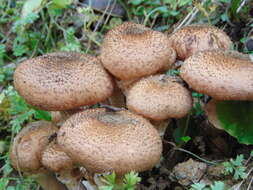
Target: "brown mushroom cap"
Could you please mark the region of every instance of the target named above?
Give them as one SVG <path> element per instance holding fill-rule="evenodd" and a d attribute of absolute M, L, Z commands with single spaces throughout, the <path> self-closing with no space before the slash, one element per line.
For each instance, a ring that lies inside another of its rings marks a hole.
<path fill-rule="evenodd" d="M 14 168 L 21 171 L 31 173 L 38 173 L 42 170 L 44 170 L 44 169 L 41 163 L 41 156 L 42 152 L 50 142 L 50 137 L 58 131 L 58 130 L 59 129 L 49 122 L 43 121 L 38 121 L 29 124 L 21 130 L 19 134 L 14 138 L 14 141 L 10 152 L 10 156 L 11 162 Z"/>
<path fill-rule="evenodd" d="M 102 173 L 110 171 L 114 171 L 118 174 L 123 174 L 132 171 L 143 171 L 151 168 L 159 161 L 162 150 L 162 143 L 158 133 L 154 127 L 145 119 L 128 111 L 111 112 L 104 109 L 92 109 L 94 110 L 75 114 L 68 119 L 60 129 L 57 138 L 58 143 L 65 152 L 76 162 L 87 169 L 89 172 L 98 173 Z"/>
<path fill-rule="evenodd" d="M 54 172 L 59 172 L 65 170 L 70 170 L 74 168 L 74 163 L 71 159 L 60 147 L 56 142 L 57 141 L 52 141 L 45 149 L 42 154 L 42 159 L 41 161 L 43 165 L 44 166 L 48 169 Z"/>
<path fill-rule="evenodd" d="M 234 51 L 211 50 L 209 51 L 205 51 L 199 52 L 187 59 L 181 68 L 180 72 L 180 76 L 196 91 L 210 96 L 217 100 L 253 100 L 253 64 L 250 60 L 248 56 Z"/>
<path fill-rule="evenodd" d="M 170 67 L 175 61 L 176 57 L 175 51 L 170 47 L 168 37 L 164 34 L 160 32 L 154 31 L 139 24 L 127 22 L 116 27 L 107 33 L 104 39 L 102 46 L 101 54 L 100 58 L 105 68 L 115 76 L 120 79 L 124 80 L 128 80 L 138 78 L 152 74 L 157 72 L 162 69 Z"/>
<path fill-rule="evenodd" d="M 177 82 L 177 80 L 175 77 L 171 77 L 164 75 L 155 75 L 140 80 L 133 85 L 128 92 L 127 97 L 127 106 L 130 110 L 153 120 L 164 120 L 170 118 L 180 118 L 184 116 L 191 110 L 192 106 L 192 98 L 190 93 L 187 89 Z"/>
<path fill-rule="evenodd" d="M 14 83 L 15 87 L 22 97 L 23 96 L 28 103 L 40 109 L 54 111 L 67 110 L 76 108 L 85 105 L 91 105 L 104 100 L 112 94 L 113 86 L 110 75 L 105 71 L 100 62 L 97 58 L 82 53 L 70 52 L 58 52 L 56 53 L 52 53 L 41 56 L 25 61 L 18 66 L 14 74 Z"/>
<path fill-rule="evenodd" d="M 178 58 L 182 59 L 183 60 L 189 57 L 195 53 L 199 51 L 217 49 L 221 49 L 228 50 L 232 45 L 232 43 L 230 39 L 226 33 L 219 29 L 213 26 L 205 25 L 191 25 L 183 27 L 169 36 L 170 42 L 172 46 L 176 51 Z"/>

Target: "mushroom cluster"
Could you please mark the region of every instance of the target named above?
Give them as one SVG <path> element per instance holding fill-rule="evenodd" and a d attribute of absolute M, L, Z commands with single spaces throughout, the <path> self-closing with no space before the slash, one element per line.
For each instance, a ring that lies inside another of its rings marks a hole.
<path fill-rule="evenodd" d="M 239 54 L 226 53 L 224 49 L 228 49 L 232 43 L 226 34 L 215 27 L 203 26 L 190 26 L 183 28 L 169 36 L 139 24 L 126 22 L 109 31 L 105 36 L 102 47 L 100 56 L 94 57 L 83 53 L 71 52 L 61 52 L 51 53 L 27 60 L 18 65 L 14 74 L 14 84 L 17 91 L 27 102 L 36 108 L 52 112 L 54 116 L 52 123 L 40 123 L 38 127 L 28 126 L 22 129 L 14 140 L 11 152 L 11 160 L 14 167 L 27 174 L 53 173 L 57 173 L 56 178 L 64 184 L 69 189 L 77 189 L 83 177 L 90 181 L 88 189 L 95 189 L 93 177 L 98 174 L 115 171 L 119 176 L 131 171 L 141 172 L 153 167 L 159 162 L 162 152 L 162 141 L 157 128 L 162 124 L 168 125 L 168 121 L 172 118 L 180 118 L 186 116 L 192 108 L 193 100 L 187 84 L 194 90 L 216 97 L 222 94 L 224 99 L 239 97 L 240 93 L 245 92 L 241 99 L 252 98 L 252 91 L 243 87 L 249 85 L 253 87 L 250 73 L 252 68 L 245 58 L 241 60 Z M 173 67 L 177 59 L 183 59 L 187 58 L 181 69 L 180 76 L 170 76 L 164 73 Z M 245 84 L 239 86 L 236 78 L 240 75 Z M 60 188 L 56 186 L 50 188 L 54 190 Z M 98 108 L 94 108 L 95 103 Z"/>

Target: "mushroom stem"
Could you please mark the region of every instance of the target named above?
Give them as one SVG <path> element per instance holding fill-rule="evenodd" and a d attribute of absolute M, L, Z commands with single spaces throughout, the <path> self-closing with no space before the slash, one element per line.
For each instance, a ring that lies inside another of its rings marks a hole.
<path fill-rule="evenodd" d="M 64 170 L 62 171 L 56 175 L 56 178 L 68 188 L 68 190 L 85 190 L 85 188 L 81 183 L 82 175 L 80 171 L 76 172 L 74 172 L 78 170 L 67 171 L 69 170 Z"/>
<path fill-rule="evenodd" d="M 51 111 L 52 121 L 52 123 L 56 124 L 58 126 L 60 125 L 67 119 L 72 115 L 78 112 L 83 110 L 82 108 L 78 108 L 76 109 L 61 111 Z"/>
<path fill-rule="evenodd" d="M 114 85 L 114 91 L 111 97 L 109 97 L 109 101 L 110 105 L 117 107 L 126 107 L 125 97 L 123 93 L 120 88 L 116 85 Z"/>
<path fill-rule="evenodd" d="M 171 119 L 167 119 L 167 120 L 160 121 L 150 120 L 150 121 L 152 124 L 158 131 L 161 137 L 163 136 L 166 130 L 166 129 L 171 121 Z"/>
<path fill-rule="evenodd" d="M 54 173 L 50 172 L 46 171 L 48 172 L 40 173 L 38 174 L 33 176 L 33 177 L 40 186 L 45 190 L 67 190 L 66 186 L 62 184 L 62 183 L 58 181 L 54 175 Z"/>

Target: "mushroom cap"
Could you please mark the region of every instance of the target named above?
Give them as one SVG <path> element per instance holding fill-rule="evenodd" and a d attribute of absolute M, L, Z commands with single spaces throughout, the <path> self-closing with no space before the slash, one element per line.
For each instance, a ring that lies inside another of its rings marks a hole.
<path fill-rule="evenodd" d="M 97 173 L 102 173 L 110 171 L 114 171 L 120 175 L 132 171 L 143 171 L 151 168 L 159 161 L 162 151 L 162 143 L 158 133 L 154 127 L 144 118 L 127 111 L 110 112 L 100 108 L 75 114 L 68 119 L 60 129 L 57 138 L 57 142 L 61 147 L 75 162 L 84 167 L 90 172 Z"/>
<path fill-rule="evenodd" d="M 170 48 L 168 36 L 160 32 L 149 29 L 142 25 L 128 22 L 126 22 L 109 31 L 105 36 L 102 46 L 100 58 L 105 68 L 116 77 L 123 80 L 128 80 L 138 78 L 152 74 L 169 67 L 175 62 L 176 56 L 174 49 Z"/>
<path fill-rule="evenodd" d="M 191 25 L 183 27 L 177 31 L 171 34 L 169 37 L 171 45 L 176 51 L 178 58 L 183 60 L 189 57 L 195 53 L 199 51 L 217 49 L 222 49 L 227 50 L 232 46 L 232 42 L 226 33 L 224 32 L 220 29 L 216 27 L 203 24 L 204 25 Z"/>
<path fill-rule="evenodd" d="M 253 100 L 253 65 L 248 56 L 234 51 L 210 50 L 199 52 L 188 58 L 184 63 L 180 70 L 180 76 L 196 91 L 210 96 L 217 100 Z"/>
<path fill-rule="evenodd" d="M 221 127 L 221 124 L 217 117 L 216 107 L 216 103 L 217 101 L 213 99 L 209 101 L 204 108 L 206 114 L 208 118 L 208 121 L 216 128 L 221 130 L 225 130 Z"/>
<path fill-rule="evenodd" d="M 14 141 L 10 151 L 10 156 L 11 162 L 14 168 L 21 171 L 31 173 L 39 173 L 39 172 L 44 170 L 44 169 L 41 163 L 41 158 L 42 152 L 50 142 L 50 137 L 58 132 L 58 128 L 51 123 L 50 122 L 42 121 L 36 121 L 38 122 L 33 122 L 24 127 L 14 139 Z"/>
<path fill-rule="evenodd" d="M 15 71 L 14 76 L 14 83 L 15 87 L 21 96 L 30 104 L 40 109 L 52 111 L 56 111 L 73 109 L 85 105 L 91 105 L 104 100 L 112 94 L 113 86 L 110 75 L 105 71 L 100 62 L 96 57 L 93 57 L 86 54 L 74 52 L 58 52 L 48 54 L 27 60 L 20 64 Z"/>
<path fill-rule="evenodd" d="M 180 118 L 186 115 L 191 110 L 192 106 L 192 98 L 190 92 L 184 87 L 178 83 L 177 78 L 164 75 L 153 75 L 155 76 L 150 76 L 146 78 L 142 79 L 134 84 L 129 90 L 126 97 L 127 101 L 127 105 L 128 109 L 137 113 L 147 118 L 154 120 L 164 120 L 170 118 Z"/>
<path fill-rule="evenodd" d="M 43 165 L 44 166 L 48 169 L 54 172 L 56 172 L 58 173 L 64 170 L 70 170 L 74 168 L 74 163 L 71 159 L 60 147 L 56 142 L 57 141 L 52 141 L 45 149 L 42 154 L 42 159 L 41 161 Z"/>

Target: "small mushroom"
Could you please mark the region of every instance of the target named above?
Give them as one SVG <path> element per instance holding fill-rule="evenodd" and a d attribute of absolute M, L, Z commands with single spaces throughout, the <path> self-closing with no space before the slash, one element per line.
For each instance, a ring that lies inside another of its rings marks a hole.
<path fill-rule="evenodd" d="M 113 89 L 113 86 L 110 75 L 105 71 L 100 62 L 97 58 L 82 53 L 72 52 L 58 52 L 48 54 L 27 60 L 20 64 L 15 71 L 14 76 L 14 84 L 16 89 L 19 93 L 28 103 L 40 109 L 51 111 L 69 110 L 78 108 L 85 105 L 91 105 L 107 99 L 112 93 Z"/>
<path fill-rule="evenodd" d="M 142 117 L 125 110 L 121 111 L 109 111 L 103 108 L 99 108 L 86 111 L 72 115 L 61 127 L 57 137 L 57 141 L 61 148 L 77 163 L 92 173 L 101 173 L 114 171 L 119 175 L 121 175 L 131 171 L 143 171 L 152 168 L 160 159 L 162 151 L 162 143 L 158 133 L 152 125 L 147 120 Z"/>
<path fill-rule="evenodd" d="M 42 157 L 41 162 L 45 168 L 46 167 L 49 170 L 55 173 L 57 173 L 57 179 L 67 186 L 69 190 L 71 190 L 82 189 L 81 180 L 83 176 L 82 171 L 78 168 L 76 168 L 74 163 L 68 155 L 64 152 L 62 150 L 58 145 L 54 139 L 45 149 L 42 154 Z"/>
<path fill-rule="evenodd" d="M 52 172 L 47 171 L 41 164 L 41 155 L 44 148 L 48 145 L 50 141 L 50 137 L 56 134 L 58 130 L 57 127 L 48 122 L 44 121 L 37 121 L 39 122 L 34 122 L 23 128 L 20 132 L 14 139 L 14 141 L 10 151 L 10 155 L 11 163 L 15 169 L 22 172 L 26 175 L 31 176 L 41 185 L 43 189 L 48 190 L 48 189 L 53 190 L 66 190 L 66 187 L 57 180 Z"/>
<path fill-rule="evenodd" d="M 159 71 L 172 66 L 175 61 L 176 57 L 175 51 L 170 47 L 168 37 L 164 34 L 160 32 L 152 30 L 140 24 L 126 22 L 109 31 L 106 35 L 103 42 L 101 52 L 100 58 L 105 68 L 113 75 L 117 78 L 123 80 L 130 80 L 156 73 Z"/>
<path fill-rule="evenodd" d="M 253 65 L 248 56 L 238 52 L 234 51 L 212 50 L 208 50 L 206 51 L 198 52 L 187 59 L 184 63 L 180 70 L 180 76 L 196 91 L 210 96 L 217 100 L 253 100 Z"/>
<path fill-rule="evenodd" d="M 189 57 L 195 53 L 199 51 L 217 49 L 229 50 L 232 45 L 232 43 L 230 39 L 227 34 L 220 29 L 213 26 L 206 25 L 202 24 L 204 25 L 191 25 L 183 27 L 169 36 L 171 46 L 175 49 L 177 54 L 178 58 L 183 60 Z"/>
<path fill-rule="evenodd" d="M 192 106 L 192 98 L 190 92 L 178 82 L 178 78 L 164 75 L 153 75 L 155 76 L 150 76 L 142 79 L 135 83 L 129 90 L 127 94 L 127 105 L 128 109 L 149 119 L 152 121 L 162 121 L 171 118 L 180 118 L 185 116 L 191 110 Z"/>

